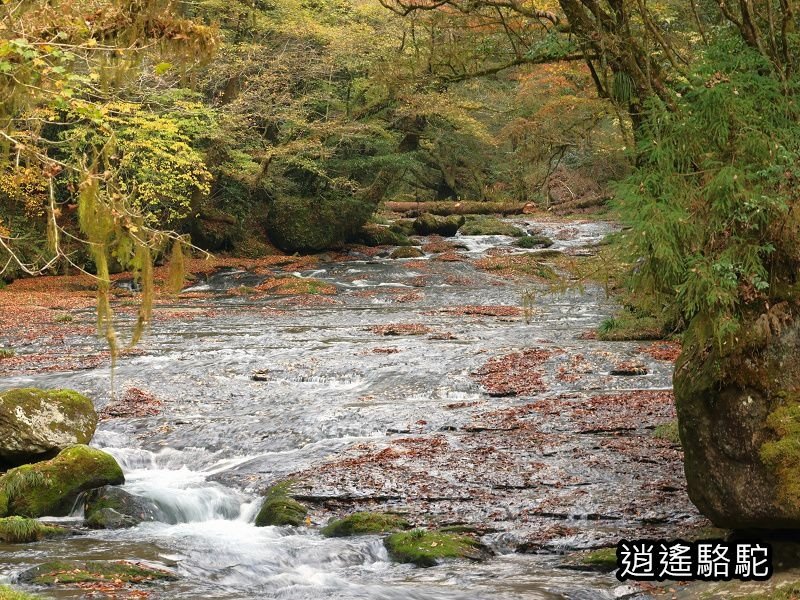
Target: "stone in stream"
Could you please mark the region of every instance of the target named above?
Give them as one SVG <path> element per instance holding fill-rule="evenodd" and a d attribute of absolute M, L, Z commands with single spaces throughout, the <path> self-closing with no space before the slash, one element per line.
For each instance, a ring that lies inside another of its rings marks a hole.
<path fill-rule="evenodd" d="M 789 321 L 788 308 L 776 305 L 773 311 L 738 332 L 739 347 L 719 350 L 717 346 L 695 348 L 687 344 L 676 364 L 674 386 L 680 439 L 684 452 L 685 472 L 689 497 L 699 510 L 718 527 L 734 529 L 800 529 L 800 359 L 800 324 Z"/>
<path fill-rule="evenodd" d="M 340 519 L 332 520 L 320 531 L 324 537 L 346 537 L 360 535 L 370 535 L 393 532 L 410 528 L 409 524 L 405 519 L 398 515 L 383 513 L 359 512 Z"/>
<path fill-rule="evenodd" d="M 12 467 L 53 458 L 60 450 L 74 444 L 87 444 L 93 437 L 98 418 L 91 399 L 71 390 L 42 390 L 34 388 L 19 388 L 0 392 L 0 467 Z"/>
<path fill-rule="evenodd" d="M 495 217 L 480 215 L 472 216 L 471 214 L 466 220 L 465 224 L 459 229 L 459 234 L 467 236 L 494 235 L 501 235 L 513 237 L 520 237 L 526 234 L 524 231 L 513 225 Z"/>
<path fill-rule="evenodd" d="M 87 526 L 96 529 L 115 529 L 133 527 L 144 521 L 166 521 L 157 505 L 148 499 L 133 495 L 118 487 L 112 486 L 106 486 L 86 492 L 84 502 L 84 514 Z"/>
<path fill-rule="evenodd" d="M 30 517 L 53 516 L 65 516 L 69 514 L 81 492 L 106 485 L 116 485 L 124 483 L 124 475 L 116 460 L 110 455 L 100 450 L 83 445 L 74 445 L 64 450 L 51 460 L 14 468 L 0 477 L 0 495 L 5 495 L 8 501 L 8 514 Z"/>
<path fill-rule="evenodd" d="M 416 258 L 424 256 L 424 252 L 419 249 L 415 247 L 409 246 L 404 247 L 399 247 L 392 251 L 389 257 L 393 259 Z"/>
<path fill-rule="evenodd" d="M 462 215 L 454 215 L 446 217 L 439 217 L 428 213 L 424 213 L 417 218 L 413 224 L 414 231 L 418 234 L 425 236 L 435 234 L 445 237 L 450 237 L 455 236 L 458 230 L 465 222 L 465 217 Z"/>
<path fill-rule="evenodd" d="M 296 526 L 302 525 L 308 511 L 306 507 L 289 496 L 289 488 L 292 482 L 284 482 L 273 486 L 265 493 L 265 500 L 256 518 L 255 523 L 256 527 L 289 525 Z"/>
<path fill-rule="evenodd" d="M 645 375 L 649 372 L 644 364 L 633 362 L 625 362 L 615 365 L 610 372 L 611 375 L 616 376 L 640 376 Z"/>
<path fill-rule="evenodd" d="M 517 247 L 526 249 L 530 249 L 539 247 L 543 248 L 547 248 L 553 245 L 554 241 L 544 235 L 526 235 L 517 239 L 514 244 Z M 559 255 L 562 253 L 556 250 L 554 255 Z M 542 257 L 542 254 L 538 255 Z"/>
<path fill-rule="evenodd" d="M 96 582 L 119 587 L 124 590 L 127 584 L 152 583 L 158 581 L 173 581 L 178 579 L 172 572 L 144 564 L 129 561 L 83 560 L 58 560 L 47 562 L 22 572 L 18 577 L 19 583 L 47 586 L 81 584 Z"/>
<path fill-rule="evenodd" d="M 407 237 L 411 232 L 407 233 L 388 227 L 372 223 L 368 223 L 362 227 L 357 234 L 353 236 L 352 241 L 360 243 L 364 245 L 372 247 L 388 245 L 389 246 L 411 246 L 419 243 Z"/>
<path fill-rule="evenodd" d="M 384 543 L 391 559 L 397 562 L 410 563 L 423 567 L 434 566 L 444 560 L 462 558 L 474 560 L 485 560 L 491 556 L 491 552 L 482 544 L 469 536 L 437 531 L 428 531 L 421 529 L 417 529 L 407 532 L 395 533 L 385 538 Z"/>

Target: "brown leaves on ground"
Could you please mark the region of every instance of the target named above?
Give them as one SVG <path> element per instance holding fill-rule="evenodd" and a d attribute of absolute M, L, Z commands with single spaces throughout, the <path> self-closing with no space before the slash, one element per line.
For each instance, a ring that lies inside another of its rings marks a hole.
<path fill-rule="evenodd" d="M 435 255 L 432 259 L 433 260 L 444 262 L 462 262 L 466 260 L 465 258 L 454 251 L 447 251 Z"/>
<path fill-rule="evenodd" d="M 421 249 L 427 253 L 436 254 L 448 252 L 453 252 L 457 250 L 458 246 L 442 239 L 436 239 L 424 244 Z"/>
<path fill-rule="evenodd" d="M 320 280 L 311 278 L 289 277 L 279 277 L 268 279 L 254 288 L 261 292 L 279 295 L 303 295 L 307 294 L 318 295 L 335 295 L 338 289 L 333 285 L 327 282 Z"/>
<path fill-rule="evenodd" d="M 644 426 L 653 426 L 667 422 L 675 418 L 674 396 L 671 390 L 634 390 L 613 394 L 599 394 L 589 398 L 570 402 L 567 397 L 547 399 L 528 405 L 529 409 L 544 415 L 565 417 L 574 422 L 577 433 L 613 432 L 638 429 Z"/>
<path fill-rule="evenodd" d="M 299 295 L 283 298 L 278 302 L 281 306 L 305 308 L 320 306 L 338 305 L 342 302 L 332 297 L 324 295 Z"/>
<path fill-rule="evenodd" d="M 638 376 L 645 375 L 649 372 L 643 363 L 635 361 L 624 361 L 614 365 L 610 372 L 611 375 L 620 376 Z"/>
<path fill-rule="evenodd" d="M 524 310 L 519 307 L 503 305 L 467 305 L 463 306 L 459 306 L 442 309 L 441 312 L 465 316 L 481 316 L 504 317 L 515 317 L 524 315 Z"/>
<path fill-rule="evenodd" d="M 497 256 L 488 256 L 474 261 L 474 265 L 479 269 L 507 277 L 522 277 L 531 278 L 538 281 L 551 281 L 557 277 L 553 269 L 534 254 L 530 253 L 521 254 L 509 254 Z"/>
<path fill-rule="evenodd" d="M 517 352 L 491 359 L 472 376 L 486 389 L 490 396 L 503 396 L 532 395 L 546 390 L 542 380 L 542 372 L 537 368 L 552 355 L 551 351 L 540 349 L 529 349 L 521 352 Z"/>
<path fill-rule="evenodd" d="M 134 418 L 152 416 L 158 415 L 163 408 L 163 402 L 150 393 L 139 388 L 131 387 L 126 390 L 122 397 L 114 400 L 107 404 L 99 413 L 100 421 L 116 418 Z"/>
<path fill-rule="evenodd" d="M 642 352 L 657 360 L 661 360 L 671 362 L 675 362 L 680 354 L 682 349 L 680 342 L 658 342 L 648 345 L 644 345 L 637 348 L 637 352 Z"/>
<path fill-rule="evenodd" d="M 386 325 L 373 326 L 367 330 L 378 335 L 387 336 L 416 335 L 424 335 L 432 332 L 431 328 L 425 325 L 419 324 L 390 324 Z"/>

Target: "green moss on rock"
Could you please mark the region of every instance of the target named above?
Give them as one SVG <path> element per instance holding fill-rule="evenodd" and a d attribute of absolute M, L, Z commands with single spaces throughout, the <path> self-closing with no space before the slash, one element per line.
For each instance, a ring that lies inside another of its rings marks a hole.
<path fill-rule="evenodd" d="M 106 485 L 118 485 L 124 483 L 124 476 L 120 467 L 111 455 L 99 450 L 83 445 L 75 445 L 64 450 L 53 459 L 31 465 L 26 465 L 10 470 L 0 478 L 0 490 L 7 495 L 9 514 L 35 518 L 43 516 L 64 516 L 68 514 L 79 494 L 84 491 Z"/>
<path fill-rule="evenodd" d="M 165 520 L 165 517 L 153 501 L 139 496 L 135 496 L 116 486 L 106 486 L 88 491 L 84 497 L 84 508 L 85 524 L 89 527 L 95 529 L 114 529 L 132 527 L 144 521 L 150 521 Z"/>
<path fill-rule="evenodd" d="M 396 249 L 390 254 L 390 258 L 395 259 L 416 258 L 424 256 L 424 252 L 417 248 L 413 247 L 402 247 Z"/>
<path fill-rule="evenodd" d="M 63 536 L 68 534 L 68 530 L 61 527 L 45 524 L 33 519 L 15 516 L 0 519 L 0 541 L 7 543 L 26 543 L 39 541 L 45 538 Z"/>
<path fill-rule="evenodd" d="M 539 248 L 547 248 L 553 245 L 553 240 L 543 235 L 526 235 L 519 238 L 514 244 L 515 246 L 526 249 Z"/>
<path fill-rule="evenodd" d="M 605 571 L 617 568 L 617 561 L 616 548 L 610 547 L 608 548 L 603 548 L 591 551 L 581 556 L 579 562 L 583 565 L 591 568 Z"/>
<path fill-rule="evenodd" d="M 784 404 L 768 415 L 766 422 L 767 427 L 777 434 L 777 439 L 766 442 L 761 446 L 760 455 L 762 460 L 776 474 L 779 487 L 779 492 L 783 500 L 794 505 L 800 505 L 800 405 L 794 397 L 786 400 Z"/>
<path fill-rule="evenodd" d="M 267 230 L 270 240 L 280 249 L 288 253 L 301 252 L 317 252 L 339 245 L 356 233 L 366 221 L 375 207 L 351 197 L 310 198 L 289 196 L 282 196 L 274 200 L 267 219 Z"/>
<path fill-rule="evenodd" d="M 413 219 L 401 219 L 396 221 L 389 226 L 390 230 L 398 234 L 401 234 L 405 236 L 410 236 L 414 234 Z"/>
<path fill-rule="evenodd" d="M 466 236 L 489 235 L 502 235 L 514 237 L 520 237 L 524 235 L 524 231 L 517 227 L 498 218 L 486 216 L 469 217 L 464 225 L 459 229 L 459 233 Z"/>
<path fill-rule="evenodd" d="M 653 430 L 653 437 L 664 440 L 676 445 L 680 445 L 679 430 L 677 420 L 659 425 Z"/>
<path fill-rule="evenodd" d="M 97 561 L 51 561 L 23 572 L 19 577 L 20 581 L 36 585 L 46 586 L 98 582 L 118 581 L 126 583 L 146 583 L 160 581 L 176 580 L 175 575 L 171 572 L 127 561 Z"/>
<path fill-rule="evenodd" d="M 446 217 L 440 217 L 427 213 L 419 216 L 413 223 L 414 230 L 417 234 L 426 236 L 435 234 L 445 237 L 451 237 L 455 235 L 459 229 L 465 222 L 464 216 L 458 215 L 454 215 Z"/>
<path fill-rule="evenodd" d="M 282 526 L 286 525 L 297 526 L 302 525 L 308 511 L 306 507 L 289 496 L 290 481 L 272 486 L 266 493 L 264 502 L 256 518 L 255 525 L 259 527 L 268 526 Z"/>
<path fill-rule="evenodd" d="M 476 560 L 485 559 L 488 555 L 488 551 L 478 542 L 471 537 L 434 531 L 418 530 L 392 534 L 383 541 L 392 560 L 399 562 L 415 564 L 422 567 L 428 567 L 433 566 L 446 559 L 466 558 Z"/>
<path fill-rule="evenodd" d="M 743 595 L 745 596 L 732 596 L 741 600 L 797 600 L 800 596 L 800 581 L 778 585 L 775 589 L 765 592 Z"/>
<path fill-rule="evenodd" d="M 41 596 L 39 596 L 16 590 L 4 585 L 0 585 L 0 600 L 41 600 Z"/>
<path fill-rule="evenodd" d="M 43 390 L 35 388 L 15 388 L 0 393 L 0 465 L 15 466 L 52 457 L 60 450 L 72 444 L 86 444 L 93 438 L 98 416 L 90 399 L 72 390 Z"/>
<path fill-rule="evenodd" d="M 392 228 L 372 223 L 368 223 L 362 227 L 358 233 L 351 239 L 355 242 L 360 243 L 371 247 L 387 245 L 392 246 L 411 246 L 418 243 L 410 239 L 406 233 L 393 230 Z"/>
<path fill-rule="evenodd" d="M 321 530 L 322 535 L 329 537 L 343 537 L 387 533 L 410 528 L 408 522 L 400 516 L 383 513 L 359 512 L 340 519 L 331 521 L 328 525 Z"/>

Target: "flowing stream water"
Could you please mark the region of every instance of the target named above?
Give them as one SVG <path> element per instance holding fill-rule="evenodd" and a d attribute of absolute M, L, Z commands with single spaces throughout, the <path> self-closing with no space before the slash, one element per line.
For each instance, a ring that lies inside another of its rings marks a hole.
<path fill-rule="evenodd" d="M 525 287 L 501 276 L 479 272 L 470 262 L 435 262 L 430 255 L 414 262 L 352 255 L 348 261 L 330 261 L 295 276 L 320 278 L 337 286 L 339 293 L 331 303 L 294 303 L 276 296 L 254 298 L 226 293 L 237 286 L 258 284 L 265 276 L 233 270 L 217 273 L 189 290 L 209 292 L 208 298 L 183 301 L 160 311 L 181 311 L 182 317 L 157 319 L 139 354 L 121 359 L 115 373 L 116 389 L 143 388 L 165 402 L 159 416 L 102 420 L 92 443 L 117 458 L 126 476 L 125 490 L 156 502 L 161 520 L 122 530 L 81 531 L 82 535 L 26 545 L 0 545 L 0 575 L 12 581 L 18 572 L 49 559 L 129 559 L 173 569 L 178 580 L 148 587 L 152 598 L 238 598 L 412 600 L 580 598 L 593 599 L 623 597 L 631 591 L 608 575 L 556 568 L 562 559 L 557 551 L 523 554 L 506 552 L 500 535 L 490 539 L 499 555 L 484 563 L 457 561 L 426 569 L 391 563 L 378 536 L 324 539 L 315 528 L 254 527 L 260 491 L 289 474 L 312 469 L 355 445 L 397 439 L 412 430 L 424 433 L 456 431 L 476 415 L 445 409 L 458 403 L 509 403 L 506 399 L 490 399 L 469 375 L 491 356 L 548 340 L 573 349 L 598 348 L 598 342 L 579 340 L 579 334 L 596 325 L 614 309 L 598 285 L 553 296 L 538 292 L 533 319 L 469 318 L 442 312 L 441 308 L 463 305 L 519 305 Z M 109 369 L 97 369 L 10 377 L 0 380 L 0 388 L 28 386 L 73 388 L 91 396 L 100 408 L 110 401 Z M 609 224 L 581 222 L 569 226 L 516 220 L 516 224 L 557 237 L 554 249 L 579 253 L 595 244 L 611 229 Z M 462 258 L 482 257 L 489 249 L 510 246 L 512 239 L 500 236 L 457 237 Z M 368 328 L 393 323 L 422 323 L 445 335 L 382 337 Z M 601 369 L 580 383 L 586 389 L 642 387 L 642 381 L 613 380 Z M 669 388 L 670 365 L 650 363 L 646 388 Z M 551 379 L 548 393 L 575 390 L 576 384 Z M 48 590 L 43 593 L 54 598 L 83 597 L 79 590 Z M 80 505 L 71 516 L 58 520 L 80 526 Z M 76 339 L 71 352 L 85 351 L 87 341 Z M 398 289 L 416 296 L 398 303 Z M 253 381 L 253 372 L 266 372 L 266 381 Z M 634 345 L 621 344 L 617 352 L 633 351 Z M 87 312 L 75 316 L 90 323 L 93 316 Z M 613 525 L 604 532 L 614 539 Z M 581 510 L 570 518 L 581 521 Z"/>

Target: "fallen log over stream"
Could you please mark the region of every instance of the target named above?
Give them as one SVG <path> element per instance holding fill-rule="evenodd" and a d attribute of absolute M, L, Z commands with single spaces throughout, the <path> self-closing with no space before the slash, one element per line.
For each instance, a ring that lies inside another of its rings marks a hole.
<path fill-rule="evenodd" d="M 435 215 L 444 216 L 463 214 L 501 214 L 505 215 L 522 214 L 526 209 L 533 210 L 533 205 L 529 203 L 463 201 L 457 202 L 447 201 L 405 202 L 389 201 L 384 203 L 384 207 L 392 212 L 403 213 L 407 216 L 416 216 L 423 213 L 430 213 Z"/>

